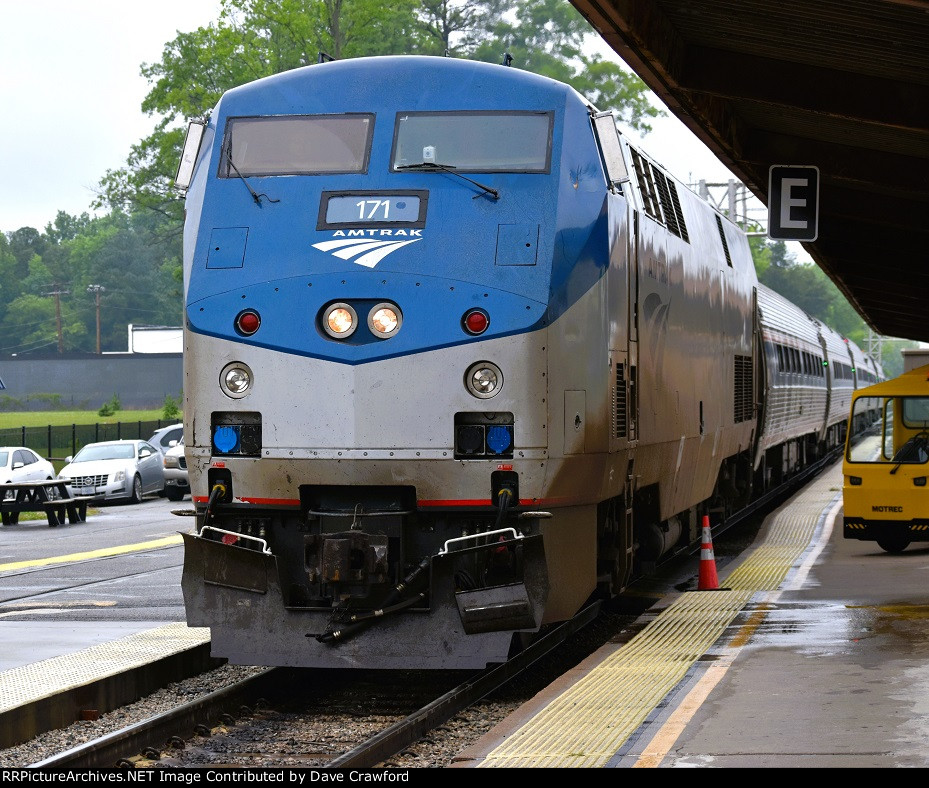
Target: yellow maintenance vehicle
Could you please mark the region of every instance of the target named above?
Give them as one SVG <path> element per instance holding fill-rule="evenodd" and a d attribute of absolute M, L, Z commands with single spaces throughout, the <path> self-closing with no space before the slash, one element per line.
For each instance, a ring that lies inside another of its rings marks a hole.
<path fill-rule="evenodd" d="M 891 553 L 901 553 L 911 542 L 929 542 L 929 401 L 929 363 L 910 370 L 895 378 L 855 391 L 850 408 L 843 469 L 844 538 L 877 542 L 882 549 Z"/>

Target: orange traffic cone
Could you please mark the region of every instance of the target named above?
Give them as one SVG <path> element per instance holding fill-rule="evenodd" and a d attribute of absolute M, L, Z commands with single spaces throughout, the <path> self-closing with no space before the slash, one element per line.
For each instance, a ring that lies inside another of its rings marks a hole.
<path fill-rule="evenodd" d="M 698 590 L 719 590 L 719 586 L 712 541 L 711 527 L 708 516 L 703 516 L 701 550 L 699 570 Z"/>

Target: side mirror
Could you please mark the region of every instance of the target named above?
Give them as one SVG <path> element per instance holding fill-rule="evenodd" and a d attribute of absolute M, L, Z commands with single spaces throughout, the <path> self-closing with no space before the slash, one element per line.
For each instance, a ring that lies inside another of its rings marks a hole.
<path fill-rule="evenodd" d="M 73 460 L 73 456 L 72 455 L 68 455 L 65 459 L 65 464 L 69 463 Z"/>
<path fill-rule="evenodd" d="M 206 126 L 203 121 L 191 121 L 188 126 L 181 159 L 175 178 L 175 185 L 180 189 L 184 190 L 188 189 L 192 180 L 194 168 Z"/>
<path fill-rule="evenodd" d="M 21 468 L 25 466 L 25 463 L 21 461 L 17 461 L 19 462 L 14 462 L 12 465 L 12 469 L 15 470 Z"/>

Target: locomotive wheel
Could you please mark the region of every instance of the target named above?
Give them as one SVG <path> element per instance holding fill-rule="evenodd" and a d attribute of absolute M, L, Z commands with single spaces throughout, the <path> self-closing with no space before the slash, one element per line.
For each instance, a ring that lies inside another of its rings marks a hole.
<path fill-rule="evenodd" d="M 902 553 L 911 542 L 903 537 L 891 536 L 893 537 L 883 537 L 876 540 L 879 547 L 889 553 Z"/>

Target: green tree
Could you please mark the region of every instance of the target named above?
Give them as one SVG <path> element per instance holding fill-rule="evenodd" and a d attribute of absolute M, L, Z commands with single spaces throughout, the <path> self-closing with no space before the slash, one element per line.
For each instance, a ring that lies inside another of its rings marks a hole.
<path fill-rule="evenodd" d="M 500 62 L 505 53 L 512 57 L 512 65 L 568 83 L 601 110 L 613 110 L 625 125 L 643 133 L 652 130 L 647 119 L 665 115 L 650 103 L 648 89 L 637 75 L 595 54 L 587 54 L 586 49 L 593 31 L 589 24 L 567 0 L 520 0 L 506 5 L 491 1 L 486 3 L 475 3 L 474 26 L 465 39 L 463 54 L 489 62 Z"/>
<path fill-rule="evenodd" d="M 99 185 L 95 207 L 117 209 L 129 213 L 139 209 L 153 210 L 174 221 L 178 233 L 182 225 L 183 203 L 172 184 L 188 119 L 205 116 L 228 89 L 272 74 L 316 63 L 322 53 L 338 58 L 390 53 L 420 48 L 424 34 L 416 16 L 414 0 L 400 0 L 388 5 L 372 0 L 223 0 L 220 18 L 208 27 L 181 34 L 165 45 L 160 62 L 142 65 L 141 73 L 153 86 L 141 105 L 144 112 L 161 118 L 152 134 L 132 147 L 125 167 L 107 172 Z"/>
<path fill-rule="evenodd" d="M 107 172 L 100 183 L 95 206 L 130 213 L 144 208 L 164 216 L 180 232 L 184 204 L 172 184 L 188 119 L 207 115 L 226 90 L 265 76 L 316 63 L 322 53 L 337 59 L 387 54 L 452 54 L 498 63 L 507 51 L 513 56 L 514 66 L 568 82 L 602 109 L 615 109 L 625 123 L 645 133 L 650 129 L 647 119 L 663 114 L 648 101 L 648 89 L 636 75 L 583 50 L 594 31 L 568 0 L 476 0 L 454 3 L 443 0 L 402 0 L 386 5 L 377 0 L 223 0 L 219 19 L 205 28 L 181 34 L 165 45 L 160 62 L 142 65 L 141 72 L 152 86 L 141 107 L 147 114 L 161 117 L 152 134 L 132 147 L 125 167 Z"/>
<path fill-rule="evenodd" d="M 9 304 L 21 291 L 21 285 L 16 276 L 18 265 L 16 258 L 11 249 L 9 241 L 5 233 L 0 233 L 0 323 L 2 323 Z"/>
<path fill-rule="evenodd" d="M 57 332 L 54 300 L 39 295 L 25 294 L 17 297 L 9 304 L 0 326 L 0 332 L 3 336 L 2 353 L 7 354 L 17 354 L 26 352 L 41 351 L 54 352 L 57 347 Z"/>

